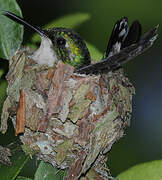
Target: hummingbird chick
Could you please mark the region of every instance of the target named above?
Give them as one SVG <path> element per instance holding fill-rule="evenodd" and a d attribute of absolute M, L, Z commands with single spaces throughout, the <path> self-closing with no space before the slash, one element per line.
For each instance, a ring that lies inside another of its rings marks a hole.
<path fill-rule="evenodd" d="M 132 24 L 129 29 L 127 16 L 122 18 L 116 22 L 112 31 L 107 47 L 106 51 L 102 59 L 98 62 L 94 64 L 91 63 L 91 59 L 90 54 L 86 45 L 82 38 L 75 32 L 70 29 L 64 28 L 55 28 L 44 30 L 39 27 L 32 25 L 23 19 L 12 13 L 5 10 L 4 15 L 15 21 L 19 23 L 27 26 L 31 28 L 35 31 L 40 34 L 42 40 L 39 49 L 35 51 L 31 58 L 41 65 L 47 65 L 51 67 L 54 66 L 57 61 L 62 60 L 64 63 L 69 64 L 75 67 L 75 72 L 81 74 L 94 74 L 103 73 L 115 70 L 119 68 L 123 64 L 134 58 L 145 51 L 152 46 L 157 37 L 157 32 L 158 26 L 157 26 L 146 33 L 141 37 L 141 32 L 142 28 L 140 23 L 136 19 Z"/>

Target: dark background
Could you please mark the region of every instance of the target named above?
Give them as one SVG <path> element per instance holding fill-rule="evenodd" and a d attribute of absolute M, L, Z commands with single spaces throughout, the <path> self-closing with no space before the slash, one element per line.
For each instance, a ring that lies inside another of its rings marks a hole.
<path fill-rule="evenodd" d="M 85 12 L 91 14 L 91 19 L 75 29 L 85 40 L 93 44 L 102 52 L 104 51 L 113 26 L 116 21 L 117 20 L 124 16 L 128 17 L 130 22 L 137 19 L 140 21 L 143 27 L 143 33 L 154 27 L 155 25 L 160 24 L 159 30 L 158 32 L 159 36 L 153 47 L 146 52 L 124 66 L 125 72 L 135 87 L 136 89 L 136 94 L 133 99 L 133 111 L 131 125 L 127 130 L 126 135 L 114 145 L 109 155 L 108 165 L 111 171 L 114 176 L 125 170 L 131 166 L 144 162 L 162 158 L 162 82 L 162 59 L 161 61 L 162 54 L 161 50 L 162 46 L 161 44 L 162 40 L 162 29 L 161 25 L 162 19 L 162 0 L 116 0 L 54 0 L 22 0 L 18 2 L 22 10 L 24 18 L 36 25 L 42 26 L 53 20 L 65 15 L 80 12 Z M 29 42 L 29 40 L 33 32 L 25 29 L 24 40 L 24 44 Z"/>

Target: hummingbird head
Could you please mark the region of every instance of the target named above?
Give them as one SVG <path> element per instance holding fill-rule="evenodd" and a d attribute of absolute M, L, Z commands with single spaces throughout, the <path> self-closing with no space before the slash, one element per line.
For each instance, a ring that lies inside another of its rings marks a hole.
<path fill-rule="evenodd" d="M 44 34 L 45 34 L 47 38 L 49 38 L 52 43 L 52 48 L 53 50 L 56 54 L 58 60 L 62 60 L 64 63 L 69 64 L 77 68 L 80 67 L 91 64 L 90 59 L 90 55 L 85 43 L 79 35 L 75 32 L 70 29 L 64 28 L 51 28 L 53 29 L 44 30 Z"/>
<path fill-rule="evenodd" d="M 43 65 L 44 64 L 49 66 L 52 67 L 57 61 L 62 60 L 64 63 L 69 64 L 75 67 L 75 68 L 79 68 L 90 64 L 91 62 L 90 54 L 86 45 L 82 38 L 75 32 L 70 29 L 64 28 L 54 28 L 45 30 L 33 25 L 32 25 L 23 19 L 12 13 L 5 10 L 4 15 L 17 22 L 21 24 L 26 25 L 31 28 L 35 31 L 40 34 L 41 38 L 41 43 L 39 49 L 34 52 L 30 57 L 34 60 L 39 64 Z"/>

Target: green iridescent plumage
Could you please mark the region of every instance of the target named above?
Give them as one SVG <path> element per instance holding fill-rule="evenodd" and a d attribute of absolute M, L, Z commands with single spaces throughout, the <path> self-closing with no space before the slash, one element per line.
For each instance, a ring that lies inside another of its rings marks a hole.
<path fill-rule="evenodd" d="M 52 41 L 53 47 L 55 52 L 57 52 L 58 58 L 58 59 L 63 61 L 63 62 L 71 65 L 77 68 L 80 67 L 88 65 L 91 63 L 90 58 L 90 54 L 87 47 L 86 46 L 85 42 L 82 39 L 78 34 L 70 29 L 64 28 L 52 28 L 54 29 L 44 30 L 44 31 Z M 59 44 L 59 41 L 64 41 L 63 44 Z"/>

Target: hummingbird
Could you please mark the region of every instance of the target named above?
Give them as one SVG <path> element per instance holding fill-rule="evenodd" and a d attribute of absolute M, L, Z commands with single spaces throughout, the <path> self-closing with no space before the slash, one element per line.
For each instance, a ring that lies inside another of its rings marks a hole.
<path fill-rule="evenodd" d="M 47 65 L 50 67 L 54 66 L 57 61 L 61 60 L 65 63 L 74 66 L 75 70 L 74 71 L 75 73 L 84 74 L 97 74 L 107 73 L 115 70 L 121 67 L 121 65 L 125 63 L 134 58 L 145 51 L 152 46 L 154 42 L 157 38 L 157 33 L 158 25 L 146 33 L 141 37 L 141 33 L 142 29 L 141 25 L 138 20 L 135 20 L 129 28 L 127 17 L 123 17 L 115 23 L 110 37 L 107 46 L 106 51 L 103 57 L 100 61 L 96 63 L 92 63 L 89 51 L 84 41 L 77 33 L 70 29 L 66 28 L 56 27 L 49 29 L 43 29 L 37 26 L 33 25 L 15 14 L 8 11 L 4 11 L 4 15 L 13 20 L 32 29 L 40 35 L 41 39 L 41 43 L 39 49 L 34 52 L 31 57 L 35 62 L 41 65 Z"/>

